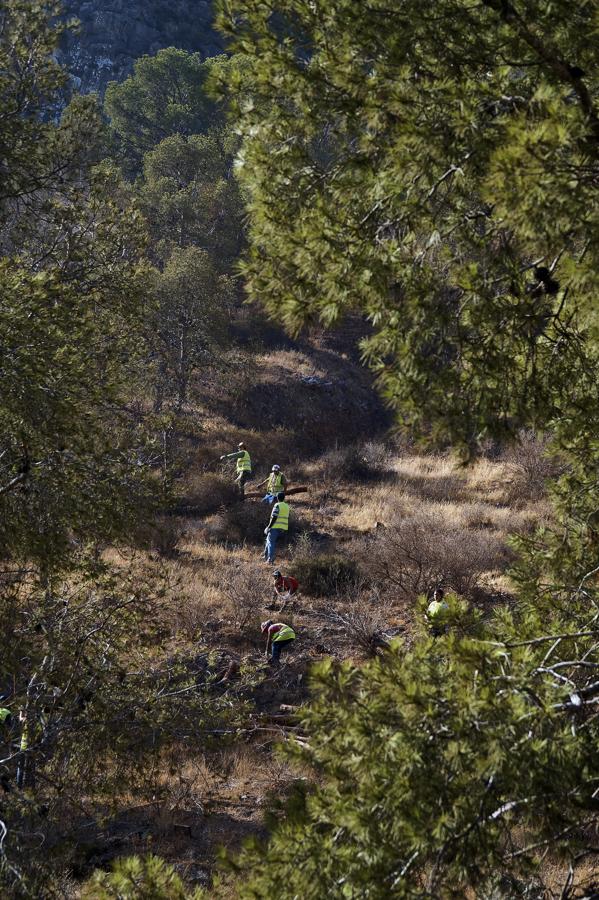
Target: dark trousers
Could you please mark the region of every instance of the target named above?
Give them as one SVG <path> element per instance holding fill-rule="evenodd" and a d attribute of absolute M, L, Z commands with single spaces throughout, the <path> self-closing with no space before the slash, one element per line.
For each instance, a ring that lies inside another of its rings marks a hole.
<path fill-rule="evenodd" d="M 245 485 L 251 475 L 251 473 L 247 471 L 240 472 L 235 481 L 238 486 L 239 491 L 242 498 L 244 497 L 245 493 Z"/>
<path fill-rule="evenodd" d="M 288 639 L 279 641 L 273 641 L 272 646 L 272 655 L 271 659 L 273 664 L 278 664 L 280 660 L 280 656 L 283 649 L 288 647 L 293 643 L 294 639 L 293 637 Z"/>

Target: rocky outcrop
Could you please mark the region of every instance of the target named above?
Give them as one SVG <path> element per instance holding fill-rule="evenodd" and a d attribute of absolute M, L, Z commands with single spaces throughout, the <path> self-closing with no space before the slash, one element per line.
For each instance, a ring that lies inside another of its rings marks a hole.
<path fill-rule="evenodd" d="M 211 0 L 63 0 L 65 15 L 79 20 L 80 25 L 77 32 L 66 37 L 59 58 L 71 74 L 75 88 L 85 93 L 95 91 L 102 94 L 110 80 L 121 80 L 129 74 L 136 59 L 145 54 L 154 54 L 161 48 L 172 46 L 200 52 L 206 57 L 222 51 L 223 41 L 213 28 L 213 10 Z"/>

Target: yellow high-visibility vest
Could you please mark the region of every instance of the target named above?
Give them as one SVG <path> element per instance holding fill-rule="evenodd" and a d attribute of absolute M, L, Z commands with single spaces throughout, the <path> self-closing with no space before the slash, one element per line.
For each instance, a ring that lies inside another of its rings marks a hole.
<path fill-rule="evenodd" d="M 443 622 L 447 617 L 449 610 L 448 604 L 445 600 L 441 601 L 433 600 L 429 605 L 427 609 L 427 615 L 429 619 L 434 622 Z"/>
<path fill-rule="evenodd" d="M 273 508 L 273 512 L 278 517 L 272 527 L 272 528 L 286 531 L 288 530 L 290 509 L 289 505 L 284 501 L 278 501 Z"/>
<path fill-rule="evenodd" d="M 11 715 L 11 711 L 9 709 L 5 708 L 0 708 L 0 723 L 4 723 Z"/>
<path fill-rule="evenodd" d="M 268 480 L 267 487 L 267 492 L 271 494 L 276 494 L 280 492 L 284 487 L 282 474 L 279 472 L 272 472 Z"/>
<path fill-rule="evenodd" d="M 236 463 L 237 473 L 244 471 L 251 472 L 251 460 L 250 455 L 248 451 L 243 451 L 243 455 L 237 459 Z"/>
<path fill-rule="evenodd" d="M 283 627 L 274 635 L 273 639 L 273 643 L 285 640 L 295 639 L 296 635 L 292 628 L 287 625 L 283 625 Z"/>

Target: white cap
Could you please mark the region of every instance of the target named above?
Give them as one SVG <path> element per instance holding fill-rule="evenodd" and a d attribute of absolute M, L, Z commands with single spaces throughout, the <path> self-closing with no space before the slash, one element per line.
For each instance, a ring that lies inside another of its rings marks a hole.
<path fill-rule="evenodd" d="M 280 466 L 276 464 L 272 466 L 272 471 L 278 471 L 280 470 Z"/>

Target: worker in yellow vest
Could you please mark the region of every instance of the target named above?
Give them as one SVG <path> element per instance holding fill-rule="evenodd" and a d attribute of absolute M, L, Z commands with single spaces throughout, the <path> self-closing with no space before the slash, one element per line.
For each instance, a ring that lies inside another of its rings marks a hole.
<path fill-rule="evenodd" d="M 288 625 L 284 623 L 273 623 L 271 619 L 261 623 L 261 631 L 263 635 L 266 634 L 267 638 L 265 656 L 270 656 L 270 660 L 273 665 L 278 665 L 280 661 L 280 656 L 283 649 L 289 648 L 296 638 L 294 630 Z"/>
<path fill-rule="evenodd" d="M 245 485 L 251 474 L 252 470 L 251 457 L 243 442 L 238 443 L 238 450 L 234 453 L 222 455 L 220 458 L 221 461 L 228 460 L 236 460 L 236 475 L 235 482 L 237 485 L 242 499 L 244 498 L 245 492 Z"/>
<path fill-rule="evenodd" d="M 267 492 L 261 502 L 272 504 L 278 493 L 283 492 L 287 489 L 288 485 L 287 479 L 280 469 L 279 465 L 275 464 L 272 468 L 271 473 L 261 482 L 256 485 L 257 490 L 265 484 L 267 485 Z"/>
<path fill-rule="evenodd" d="M 283 535 L 287 534 L 289 526 L 290 507 L 285 501 L 285 494 L 281 492 L 277 494 L 276 502 L 273 506 L 269 522 L 265 530 L 266 540 L 264 552 L 264 558 L 269 564 L 273 564 L 275 559 L 277 544 Z"/>
<path fill-rule="evenodd" d="M 433 636 L 439 636 L 446 632 L 449 612 L 449 607 L 447 602 L 444 598 L 444 590 L 439 587 L 434 590 L 433 598 L 426 611 L 426 618 Z"/>

